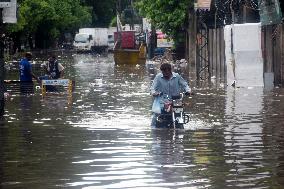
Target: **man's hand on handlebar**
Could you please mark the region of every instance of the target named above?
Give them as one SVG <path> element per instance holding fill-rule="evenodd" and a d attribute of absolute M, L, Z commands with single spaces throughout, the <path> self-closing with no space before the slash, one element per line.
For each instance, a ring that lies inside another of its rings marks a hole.
<path fill-rule="evenodd" d="M 156 92 L 152 93 L 152 96 L 156 97 L 160 95 L 160 92 Z"/>
<path fill-rule="evenodd" d="M 191 91 L 192 92 L 185 92 L 184 94 L 187 96 L 193 96 L 197 93 L 195 93 Z"/>
<path fill-rule="evenodd" d="M 187 96 L 191 96 L 193 94 L 190 92 L 185 92 L 184 94 Z"/>
<path fill-rule="evenodd" d="M 158 96 L 162 96 L 164 94 L 161 92 L 157 92 L 159 91 L 152 93 L 152 96 L 157 97 Z"/>

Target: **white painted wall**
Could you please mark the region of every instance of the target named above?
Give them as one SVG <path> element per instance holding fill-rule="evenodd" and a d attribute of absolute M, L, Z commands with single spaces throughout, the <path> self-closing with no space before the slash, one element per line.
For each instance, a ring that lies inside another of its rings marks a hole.
<path fill-rule="evenodd" d="M 247 23 L 245 24 L 239 24 L 229 25 L 225 26 L 224 30 L 225 48 L 225 53 L 227 69 L 227 84 L 230 85 L 235 81 L 237 87 L 262 86 L 264 86 L 263 75 L 263 63 L 261 47 L 261 27 L 260 23 Z M 232 37 L 233 39 L 233 44 L 234 60 L 233 62 L 232 50 L 231 52 Z M 234 61 L 235 63 L 235 73 L 234 70 Z M 234 34 L 231 37 L 231 32 Z"/>

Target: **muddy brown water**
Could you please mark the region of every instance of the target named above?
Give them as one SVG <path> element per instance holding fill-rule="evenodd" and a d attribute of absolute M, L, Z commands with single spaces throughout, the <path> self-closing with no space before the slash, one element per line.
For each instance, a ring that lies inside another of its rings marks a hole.
<path fill-rule="evenodd" d="M 190 115 L 190 122 L 186 124 L 184 130 L 153 129 L 150 127 L 151 117 L 150 111 L 152 99 L 149 93 L 150 83 L 157 71 L 156 66 L 151 64 L 136 66 L 118 66 L 114 64 L 111 54 L 107 57 L 83 54 L 77 55 L 63 55 L 59 58 L 66 68 L 65 77 L 76 81 L 76 88 L 71 99 L 67 94 L 59 95 L 49 95 L 43 98 L 38 88 L 33 95 L 12 94 L 6 103 L 5 117 L 0 122 L 0 188 L 7 189 L 17 188 L 21 189 L 70 188 L 98 189 L 109 188 L 214 188 L 218 189 L 239 188 L 284 188 L 284 89 L 276 89 L 269 91 L 259 87 L 238 88 L 234 89 L 217 84 L 210 87 L 194 87 L 195 95 L 190 98 L 186 99 L 186 110 Z M 8 79 L 16 79 L 15 71 L 11 70 L 7 75 Z"/>

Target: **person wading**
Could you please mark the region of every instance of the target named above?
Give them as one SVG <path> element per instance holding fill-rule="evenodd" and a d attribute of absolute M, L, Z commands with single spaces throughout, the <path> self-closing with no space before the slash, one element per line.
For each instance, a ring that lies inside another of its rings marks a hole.
<path fill-rule="evenodd" d="M 170 63 L 165 63 L 161 64 L 160 69 L 162 73 L 158 73 L 155 77 L 153 83 L 151 87 L 151 95 L 155 97 L 156 98 L 161 96 L 160 101 L 164 101 L 166 100 L 162 98 L 170 98 L 170 99 L 174 96 L 179 96 L 181 92 L 185 92 L 185 95 L 191 95 L 191 89 L 188 84 L 179 74 L 172 71 L 172 67 Z M 157 113 L 154 113 L 151 125 L 153 127 L 157 126 L 155 124 L 155 122 L 157 117 Z"/>
<path fill-rule="evenodd" d="M 32 67 L 31 63 L 32 57 L 32 53 L 26 51 L 25 56 L 23 59 L 22 58 L 19 64 L 20 80 L 20 92 L 24 94 L 30 93 L 34 93 L 34 89 L 33 80 L 31 79 L 35 78 L 39 83 L 40 81 L 32 71 Z"/>

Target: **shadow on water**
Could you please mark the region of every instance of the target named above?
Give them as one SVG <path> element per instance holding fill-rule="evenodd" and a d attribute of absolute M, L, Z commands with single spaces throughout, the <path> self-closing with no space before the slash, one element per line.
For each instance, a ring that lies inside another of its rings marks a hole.
<path fill-rule="evenodd" d="M 190 113 L 190 121 L 183 130 L 150 129 L 151 114 L 150 110 L 152 99 L 148 92 L 151 82 L 158 70 L 158 65 L 152 64 L 128 66 L 114 65 L 111 53 L 108 57 L 90 54 L 61 54 L 60 60 L 66 68 L 66 78 L 72 78 L 76 83 L 76 88 L 71 99 L 66 95 L 49 95 L 43 98 L 39 89 L 35 90 L 35 95 L 28 95 L 12 94 L 6 102 L 5 119 L 0 121 L 0 188 L 146 188 L 216 188 L 220 189 L 237 188 L 283 188 L 284 165 L 283 156 L 284 113 L 283 109 L 284 95 L 283 89 L 275 89 L 267 92 L 260 87 L 237 88 L 223 87 L 219 84 L 194 88 L 196 95 L 185 100 L 186 111 Z M 45 58 L 37 59 L 38 63 L 42 62 Z M 184 77 L 189 78 L 185 72 Z"/>

